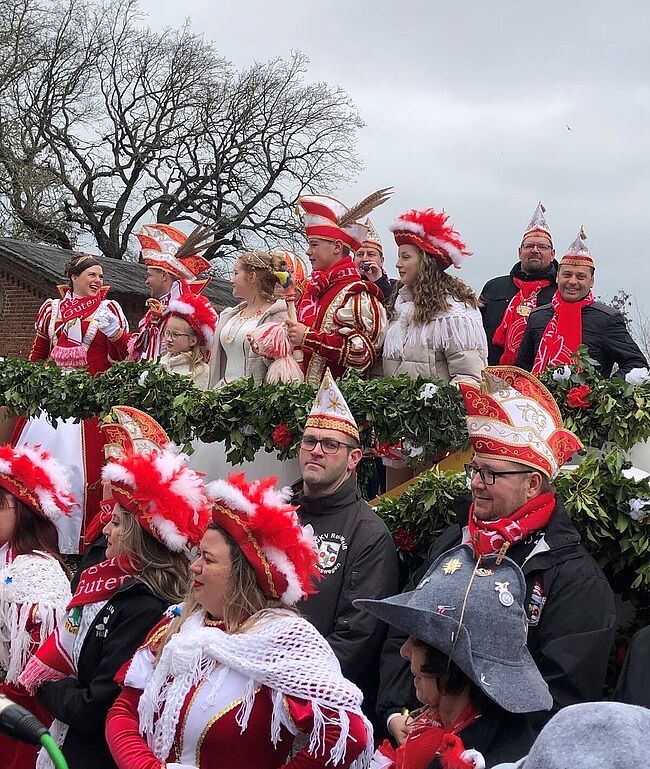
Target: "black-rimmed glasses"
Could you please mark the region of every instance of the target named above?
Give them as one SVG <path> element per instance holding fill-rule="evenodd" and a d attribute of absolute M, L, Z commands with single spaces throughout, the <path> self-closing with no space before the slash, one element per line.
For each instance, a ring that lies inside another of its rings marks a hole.
<path fill-rule="evenodd" d="M 336 454 L 342 445 L 349 449 L 353 449 L 357 447 L 347 443 L 328 438 L 324 438 L 319 440 L 312 436 L 303 436 L 300 443 L 301 448 L 307 451 L 312 451 L 319 443 L 324 454 Z"/>
<path fill-rule="evenodd" d="M 478 473 L 482 482 L 486 485 L 494 485 L 496 478 L 509 475 L 530 474 L 537 471 L 530 469 L 531 470 L 509 471 L 495 471 L 489 468 L 480 468 L 472 464 L 465 464 L 464 467 L 467 478 L 471 481 L 476 474 Z"/>

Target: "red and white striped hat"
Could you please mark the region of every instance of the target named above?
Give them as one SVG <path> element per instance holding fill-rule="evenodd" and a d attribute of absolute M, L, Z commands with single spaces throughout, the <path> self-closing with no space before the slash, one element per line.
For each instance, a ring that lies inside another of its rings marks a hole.
<path fill-rule="evenodd" d="M 200 347 L 210 350 L 212 346 L 216 327 L 218 319 L 218 315 L 207 298 L 201 294 L 196 294 L 189 290 L 185 290 L 176 298 L 171 300 L 167 307 L 167 316 L 176 316 L 183 319 L 189 324 L 199 340 Z"/>
<path fill-rule="evenodd" d="M 0 447 L 0 486 L 25 504 L 40 516 L 55 522 L 60 516 L 70 516 L 76 500 L 70 489 L 69 477 L 63 466 L 48 453 L 38 447 L 22 446 L 17 448 L 7 444 Z"/>
<path fill-rule="evenodd" d="M 207 485 L 207 493 L 212 502 L 212 522 L 225 531 L 235 540 L 254 571 L 259 587 L 266 596 L 278 599 L 291 606 L 316 591 L 315 582 L 319 574 L 317 567 L 318 556 L 314 540 L 300 525 L 295 506 L 288 504 L 290 489 L 276 490 L 275 485 L 277 479 L 272 477 L 249 483 L 243 473 L 230 475 L 227 480 L 218 480 Z"/>
<path fill-rule="evenodd" d="M 210 519 L 210 508 L 202 478 L 186 464 L 186 456 L 174 452 L 171 448 L 139 453 L 127 451 L 124 456 L 110 459 L 103 469 L 102 480 L 111 482 L 113 498 L 126 510 L 134 516 L 143 529 L 173 552 L 188 551 L 200 541 Z"/>

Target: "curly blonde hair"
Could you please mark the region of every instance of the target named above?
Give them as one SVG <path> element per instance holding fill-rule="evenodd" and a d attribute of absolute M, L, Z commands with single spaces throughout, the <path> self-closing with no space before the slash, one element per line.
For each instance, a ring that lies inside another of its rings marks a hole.
<path fill-rule="evenodd" d="M 450 298 L 475 309 L 479 306 L 475 292 L 463 281 L 450 275 L 439 267 L 435 259 L 418 248 L 419 258 L 415 282 L 412 287 L 415 311 L 414 316 L 414 323 L 419 326 L 429 322 L 438 314 L 445 312 L 450 309 Z M 389 319 L 393 318 L 397 292 L 394 292 L 387 305 Z M 403 287 L 400 282 L 398 288 Z"/>
<path fill-rule="evenodd" d="M 255 272 L 258 279 L 259 293 L 262 298 L 267 301 L 274 301 L 274 288 L 279 282 L 278 278 L 274 275 L 274 271 L 286 271 L 289 267 L 283 254 L 275 252 L 271 253 L 263 251 L 249 251 L 241 254 L 239 258 L 246 272 L 249 273 Z"/>

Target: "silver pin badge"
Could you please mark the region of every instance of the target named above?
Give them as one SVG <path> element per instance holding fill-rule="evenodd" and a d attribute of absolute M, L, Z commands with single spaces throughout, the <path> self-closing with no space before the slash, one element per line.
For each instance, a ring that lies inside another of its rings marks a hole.
<path fill-rule="evenodd" d="M 498 597 L 500 602 L 503 606 L 508 607 L 512 606 L 514 602 L 514 598 L 512 594 L 509 590 L 509 582 L 500 582 L 496 581 L 495 584 L 495 590 L 498 591 L 499 595 Z"/>

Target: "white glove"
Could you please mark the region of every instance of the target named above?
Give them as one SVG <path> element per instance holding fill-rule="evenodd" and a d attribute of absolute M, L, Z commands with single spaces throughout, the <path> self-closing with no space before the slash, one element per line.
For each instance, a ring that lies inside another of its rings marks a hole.
<path fill-rule="evenodd" d="M 650 374 L 647 368 L 643 367 L 644 368 L 633 368 L 627 373 L 625 377 L 625 381 L 633 385 L 637 385 L 647 381 L 650 379 Z"/>
<path fill-rule="evenodd" d="M 469 749 L 464 751 L 461 755 L 461 759 L 473 763 L 474 769 L 486 769 L 486 765 L 485 760 L 483 756 L 479 751 L 473 749 Z"/>
<path fill-rule="evenodd" d="M 110 339 L 118 335 L 121 330 L 120 318 L 109 310 L 104 308 L 95 315 L 99 330 Z"/>
<path fill-rule="evenodd" d="M 182 763 L 166 763 L 165 765 L 166 769 L 198 769 L 194 765 L 190 765 Z"/>

